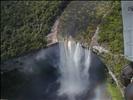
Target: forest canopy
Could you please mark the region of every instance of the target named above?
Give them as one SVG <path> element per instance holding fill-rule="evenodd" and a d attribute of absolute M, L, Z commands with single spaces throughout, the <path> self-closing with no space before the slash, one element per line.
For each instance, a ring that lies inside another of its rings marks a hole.
<path fill-rule="evenodd" d="M 48 1 L 1 1 L 1 59 L 4 60 L 8 59 L 17 55 L 20 55 L 26 52 L 31 52 L 29 51 L 33 50 L 47 46 L 46 45 L 46 41 L 45 37 L 50 31 L 53 24 L 57 17 L 58 16 L 59 16 L 67 4 L 65 1 L 52 1 L 54 2 Z"/>

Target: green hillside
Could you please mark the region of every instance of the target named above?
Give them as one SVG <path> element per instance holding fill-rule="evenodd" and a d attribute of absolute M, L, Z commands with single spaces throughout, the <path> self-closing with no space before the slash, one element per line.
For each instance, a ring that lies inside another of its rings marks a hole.
<path fill-rule="evenodd" d="M 63 8 L 68 4 L 63 1 L 20 1 L 1 1 L 1 59 L 4 60 L 17 56 L 30 51 L 33 50 L 40 48 L 45 47 L 46 43 L 46 41 L 45 36 L 49 33 L 52 26 L 58 15 L 59 16 L 63 10 Z"/>

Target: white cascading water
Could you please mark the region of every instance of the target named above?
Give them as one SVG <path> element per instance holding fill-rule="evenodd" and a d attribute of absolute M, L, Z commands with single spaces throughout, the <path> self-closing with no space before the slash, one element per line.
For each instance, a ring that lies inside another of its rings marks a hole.
<path fill-rule="evenodd" d="M 90 54 L 90 50 L 83 50 L 82 46 L 78 43 L 73 42 L 75 41 L 70 40 L 69 41 L 61 43 L 60 44 L 60 64 L 59 68 L 60 72 L 61 75 L 59 79 L 60 85 L 59 91 L 58 92 L 60 96 L 63 95 L 67 96 L 69 99 L 70 100 L 75 100 L 75 98 L 76 96 L 81 94 L 85 92 L 86 91 L 89 84 L 89 72 L 88 72 L 90 65 L 90 59 L 91 55 Z M 80 61 L 84 59 L 86 61 Z"/>

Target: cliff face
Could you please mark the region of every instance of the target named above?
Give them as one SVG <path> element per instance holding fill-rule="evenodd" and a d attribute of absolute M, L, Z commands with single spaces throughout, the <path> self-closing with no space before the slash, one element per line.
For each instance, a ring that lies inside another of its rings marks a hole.
<path fill-rule="evenodd" d="M 66 8 L 64 12 L 62 14 L 60 20 L 59 31 L 64 37 L 64 35 L 68 35 L 75 36 L 75 38 L 78 34 L 82 35 L 84 35 L 79 33 L 82 33 L 87 31 L 87 29 L 90 33 L 94 34 L 93 33 L 96 28 L 96 27 L 100 22 L 102 17 L 111 7 L 112 2 L 108 1 L 110 2 L 102 1 L 103 2 L 95 1 L 72 1 Z M 89 34 L 88 32 L 87 34 Z"/>

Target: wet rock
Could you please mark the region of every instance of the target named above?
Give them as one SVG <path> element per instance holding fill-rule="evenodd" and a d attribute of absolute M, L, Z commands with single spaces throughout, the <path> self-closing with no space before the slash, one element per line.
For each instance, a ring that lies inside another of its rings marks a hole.
<path fill-rule="evenodd" d="M 129 83 L 130 85 L 131 79 L 133 76 L 133 63 L 128 64 L 130 65 L 126 65 L 122 71 L 120 78 L 122 83 L 124 86 L 128 86 Z"/>
<path fill-rule="evenodd" d="M 128 100 L 133 100 L 133 83 L 130 83 L 125 90 L 125 99 Z"/>

